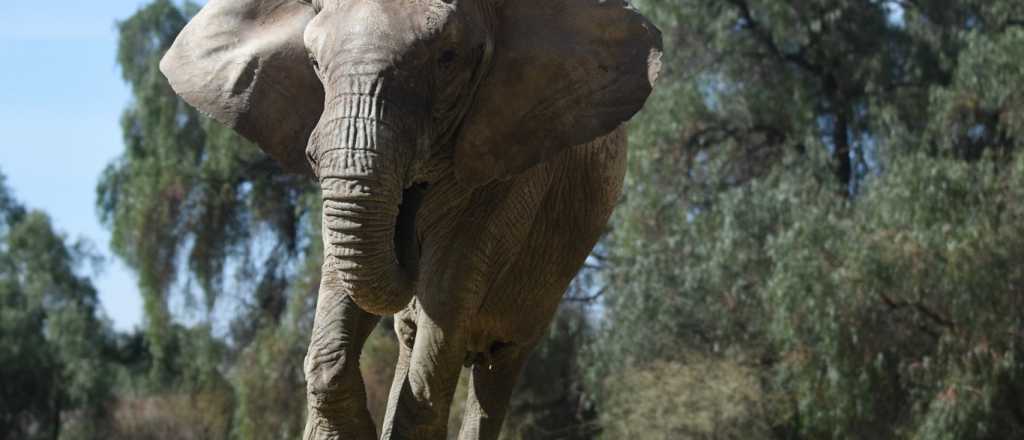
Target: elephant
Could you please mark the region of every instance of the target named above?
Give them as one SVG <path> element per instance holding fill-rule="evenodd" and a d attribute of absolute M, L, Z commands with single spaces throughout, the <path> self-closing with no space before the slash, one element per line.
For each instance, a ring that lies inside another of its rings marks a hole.
<path fill-rule="evenodd" d="M 470 368 L 470 383 L 459 439 L 497 439 L 519 371 L 551 322 L 565 290 L 601 236 L 622 191 L 627 153 L 624 123 L 641 110 L 652 91 L 661 66 L 661 32 L 625 0 L 211 0 L 187 24 L 161 60 L 160 67 L 174 91 L 194 107 L 254 142 L 287 170 L 314 178 L 321 188 L 324 258 L 310 344 L 304 363 L 307 404 L 305 439 L 370 439 L 379 436 L 368 412 L 359 361 L 362 345 L 382 316 L 393 315 L 400 355 L 380 435 L 384 439 L 445 439 L 450 407 L 462 367 Z"/>

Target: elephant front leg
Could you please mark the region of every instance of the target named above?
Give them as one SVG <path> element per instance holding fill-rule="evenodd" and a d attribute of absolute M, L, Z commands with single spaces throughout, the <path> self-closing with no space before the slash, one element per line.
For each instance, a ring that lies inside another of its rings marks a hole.
<path fill-rule="evenodd" d="M 448 319 L 436 319 L 421 309 L 415 321 L 414 341 L 403 342 L 395 378 L 385 419 L 382 438 L 386 440 L 442 440 L 446 438 L 449 411 L 465 355 L 465 344 L 461 325 Z M 400 338 L 405 339 L 400 332 Z"/>
<path fill-rule="evenodd" d="M 364 343 L 371 333 L 380 318 L 364 311 L 357 306 L 350 296 L 331 287 L 329 282 L 322 282 L 318 299 L 311 341 L 304 365 L 307 387 L 308 412 L 304 440 L 350 439 L 367 440 L 376 439 L 376 429 L 366 406 L 366 394 L 359 367 L 359 357 Z M 330 276 L 326 271 L 324 277 Z"/>
<path fill-rule="evenodd" d="M 533 347 L 503 346 L 505 347 L 494 347 L 490 356 L 475 361 L 472 367 L 471 381 L 462 424 L 458 440 L 495 440 L 499 438 L 511 395 L 515 387 L 520 373 Z"/>

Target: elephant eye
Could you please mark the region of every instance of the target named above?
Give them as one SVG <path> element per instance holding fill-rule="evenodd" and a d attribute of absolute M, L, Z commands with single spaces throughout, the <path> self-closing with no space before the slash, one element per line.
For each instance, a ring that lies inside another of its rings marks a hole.
<path fill-rule="evenodd" d="M 438 63 L 443 66 L 449 65 L 456 60 L 457 55 L 455 50 L 448 49 L 443 51 L 438 59 Z"/>
<path fill-rule="evenodd" d="M 320 69 L 319 63 L 318 62 L 316 58 L 312 53 L 312 52 L 307 51 L 307 57 L 310 63 L 310 64 L 314 71 L 319 73 Z"/>
<path fill-rule="evenodd" d="M 322 9 L 322 4 L 321 0 L 298 0 L 299 3 L 305 4 L 311 6 L 314 10 L 315 12 L 319 13 Z"/>

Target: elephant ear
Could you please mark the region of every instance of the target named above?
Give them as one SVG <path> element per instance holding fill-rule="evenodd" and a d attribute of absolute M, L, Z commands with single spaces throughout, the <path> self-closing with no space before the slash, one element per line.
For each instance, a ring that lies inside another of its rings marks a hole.
<path fill-rule="evenodd" d="M 638 112 L 651 92 L 660 67 L 661 35 L 659 30 L 624 0 L 506 0 L 499 8 L 492 69 L 479 87 L 474 105 L 467 115 L 456 143 L 454 156 L 456 173 L 463 183 L 474 186 L 523 171 L 570 147 L 588 142 L 609 133 Z"/>
<path fill-rule="evenodd" d="M 311 6 L 294 0 L 210 0 L 182 31 L 161 62 L 160 67 L 174 89 L 185 101 L 254 142 L 289 171 L 312 174 L 305 157 L 305 148 L 310 134 L 322 112 L 324 95 L 323 88 L 308 58 L 303 39 L 305 27 L 316 14 Z"/>

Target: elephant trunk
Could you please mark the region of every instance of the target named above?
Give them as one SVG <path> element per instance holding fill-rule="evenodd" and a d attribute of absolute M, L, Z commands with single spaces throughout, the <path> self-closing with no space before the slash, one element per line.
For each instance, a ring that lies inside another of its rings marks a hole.
<path fill-rule="evenodd" d="M 403 191 L 406 169 L 412 150 L 408 131 L 399 127 L 400 121 L 409 119 L 395 117 L 394 111 L 385 108 L 377 80 L 368 86 L 329 96 L 322 118 L 311 139 L 311 149 L 322 191 L 324 254 L 323 284 L 348 293 L 359 307 L 370 313 L 381 315 L 396 313 L 406 306 L 414 293 L 418 254 L 412 223 L 417 202 L 408 191 L 403 204 Z"/>

